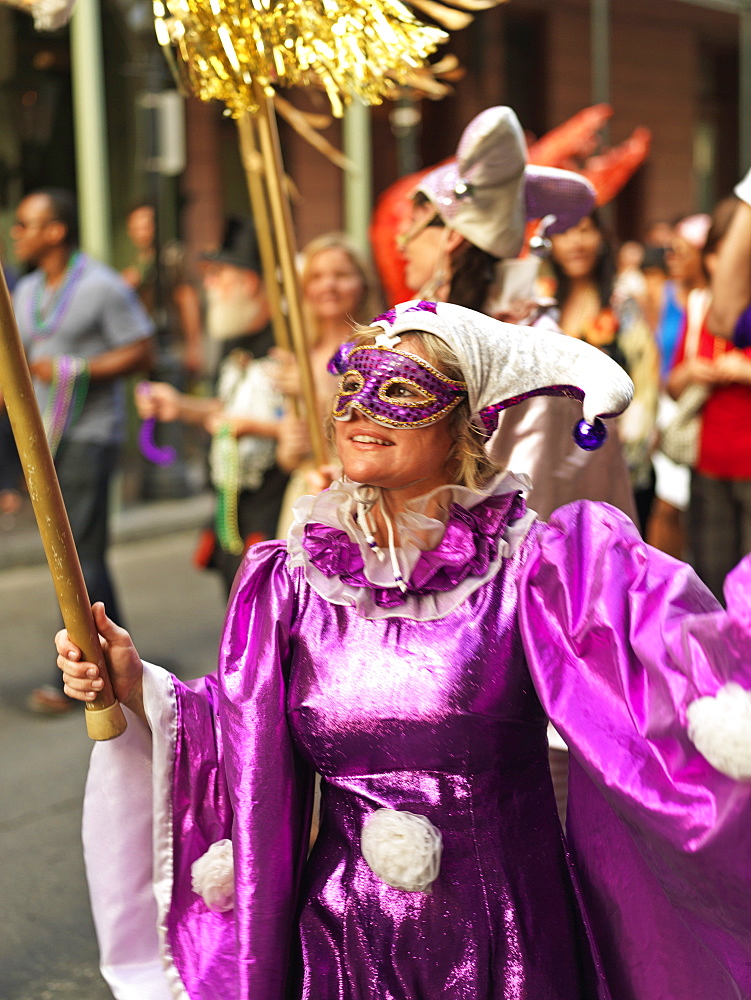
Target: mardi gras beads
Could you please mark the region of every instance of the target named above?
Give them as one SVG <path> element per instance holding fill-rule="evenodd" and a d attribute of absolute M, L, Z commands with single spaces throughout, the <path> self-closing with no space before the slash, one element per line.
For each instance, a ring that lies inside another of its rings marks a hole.
<path fill-rule="evenodd" d="M 237 509 L 237 501 L 239 485 L 239 460 L 237 440 L 229 424 L 225 422 L 219 428 L 215 435 L 215 452 L 217 467 L 218 492 L 215 524 L 218 539 L 222 548 L 233 555 L 240 555 L 245 545 L 239 533 Z"/>
<path fill-rule="evenodd" d="M 65 431 L 75 423 L 79 417 L 86 399 L 90 379 L 89 366 L 84 358 L 61 355 L 52 360 L 52 377 L 49 395 L 43 419 L 51 454 L 55 455 Z"/>
<path fill-rule="evenodd" d="M 69 309 L 73 294 L 80 280 L 87 262 L 86 256 L 79 250 L 71 255 L 59 289 L 54 293 L 48 305 L 46 316 L 44 309 L 44 297 L 45 281 L 44 274 L 40 272 L 37 276 L 32 293 L 28 301 L 28 316 L 31 339 L 38 342 L 49 338 L 58 330 Z"/>

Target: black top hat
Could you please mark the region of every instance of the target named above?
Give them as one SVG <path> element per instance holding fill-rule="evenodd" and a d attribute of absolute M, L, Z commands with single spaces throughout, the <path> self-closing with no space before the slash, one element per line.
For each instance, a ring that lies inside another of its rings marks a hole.
<path fill-rule="evenodd" d="M 206 260 L 229 264 L 238 267 L 262 273 L 262 267 L 255 228 L 249 216 L 230 216 L 227 220 L 221 246 L 217 250 L 203 253 L 202 258 Z"/>

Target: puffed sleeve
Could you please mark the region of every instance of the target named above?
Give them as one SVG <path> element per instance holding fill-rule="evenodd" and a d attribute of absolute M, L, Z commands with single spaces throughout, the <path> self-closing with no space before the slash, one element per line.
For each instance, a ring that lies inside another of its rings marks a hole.
<path fill-rule="evenodd" d="M 186 684 L 160 668 L 145 664 L 144 699 L 149 728 L 131 715 L 125 736 L 95 748 L 85 801 L 84 832 L 87 869 L 104 975 L 118 1000 L 275 1000 L 282 997 L 299 871 L 306 852 L 312 778 L 295 757 L 286 724 L 286 686 L 295 595 L 283 543 L 266 543 L 251 548 L 235 583 L 222 636 L 218 673 Z M 193 865 L 203 857 L 203 883 L 196 885 Z"/>
<path fill-rule="evenodd" d="M 675 997 L 733 1000 L 751 995 L 751 785 L 742 779 L 749 760 L 751 733 L 748 692 L 751 688 L 750 556 L 729 577 L 725 612 L 689 567 L 645 545 L 629 520 L 612 507 L 583 501 L 561 508 L 537 534 L 520 584 L 520 618 L 530 670 L 544 709 L 569 746 L 572 757 L 567 835 L 613 995 L 620 1000 L 659 1000 Z"/>
<path fill-rule="evenodd" d="M 297 756 L 289 733 L 286 706 L 287 672 L 292 652 L 290 633 L 295 614 L 294 588 L 286 566 L 282 572 L 278 564 L 287 552 L 279 543 L 262 543 L 250 549 L 231 599 L 220 650 L 220 712 L 225 772 L 234 814 L 235 916 L 237 924 L 238 990 L 233 996 L 250 1000 L 283 1000 L 292 934 L 296 916 L 298 883 L 308 844 L 314 774 Z"/>

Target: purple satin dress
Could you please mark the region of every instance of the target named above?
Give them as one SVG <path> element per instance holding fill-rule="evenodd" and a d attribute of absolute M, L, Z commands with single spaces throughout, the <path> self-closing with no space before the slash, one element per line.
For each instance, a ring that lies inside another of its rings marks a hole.
<path fill-rule="evenodd" d="M 320 834 L 305 870 L 299 923 L 303 961 L 294 996 L 340 1000 L 423 998 L 454 1000 L 507 1000 L 536 997 L 576 1000 L 606 995 L 597 991 L 585 932 L 569 873 L 547 765 L 546 719 L 526 668 L 517 613 L 517 585 L 525 550 L 506 562 L 496 577 L 443 619 L 427 623 L 395 618 L 371 622 L 347 608 L 324 603 L 309 587 L 302 590 L 290 635 L 292 655 L 288 711 L 292 740 L 303 757 L 323 778 Z M 380 806 L 426 815 L 441 832 L 444 845 L 439 876 L 428 894 L 390 888 L 369 869 L 359 845 L 363 822 Z"/>
<path fill-rule="evenodd" d="M 739 567 L 726 613 L 686 567 L 645 547 L 627 518 L 612 508 L 583 502 L 555 514 L 552 525 L 536 525 L 495 574 L 439 619 L 420 621 L 391 615 L 373 619 L 319 596 L 300 567 L 290 568 L 283 544 L 269 543 L 252 548 L 235 588 L 222 643 L 218 685 L 210 678 L 196 690 L 174 682 L 175 743 L 170 752 L 169 902 L 164 919 L 167 960 L 179 984 L 171 994 L 197 1000 L 538 1000 L 734 1000 L 751 995 L 751 786 L 725 778 L 699 755 L 686 736 L 685 705 L 732 679 L 751 689 L 751 644 L 747 598 L 749 562 Z M 382 807 L 425 815 L 442 834 L 443 854 L 438 876 L 427 894 L 391 888 L 363 859 L 359 838 L 366 818 Z M 497 540 L 523 511 L 523 501 L 506 494 L 468 511 L 453 509 L 444 540 L 412 579 L 448 590 L 487 570 Z M 190 888 L 190 864 L 222 836 L 234 840 L 235 910 L 216 914 Z M 307 533 L 307 558 L 323 576 L 347 575 L 354 586 L 365 581 L 357 549 L 342 531 L 318 526 Z M 557 818 L 548 768 L 545 728 L 549 716 L 573 749 L 570 860 Z M 313 773 L 322 774 L 321 834 L 306 860 Z M 469 529 L 473 545 L 457 560 L 457 539 Z"/>

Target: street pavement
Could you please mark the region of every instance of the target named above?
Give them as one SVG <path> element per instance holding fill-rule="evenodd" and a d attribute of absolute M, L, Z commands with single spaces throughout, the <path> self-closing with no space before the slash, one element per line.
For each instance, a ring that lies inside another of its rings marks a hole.
<path fill-rule="evenodd" d="M 58 718 L 39 718 L 28 713 L 23 705 L 30 689 L 49 680 L 54 664 L 53 636 L 59 626 L 54 592 L 45 565 L 0 570 L 0 788 L 0 902 L 2 910 L 0 937 L 0 1000 L 111 1000 L 111 994 L 98 972 L 97 947 L 88 904 L 79 834 L 83 787 L 91 744 L 85 732 L 83 709 Z M 142 655 L 188 679 L 214 668 L 223 608 L 222 590 L 217 575 L 196 570 L 190 562 L 197 535 L 193 530 L 115 545 L 111 561 L 129 628 Z"/>

